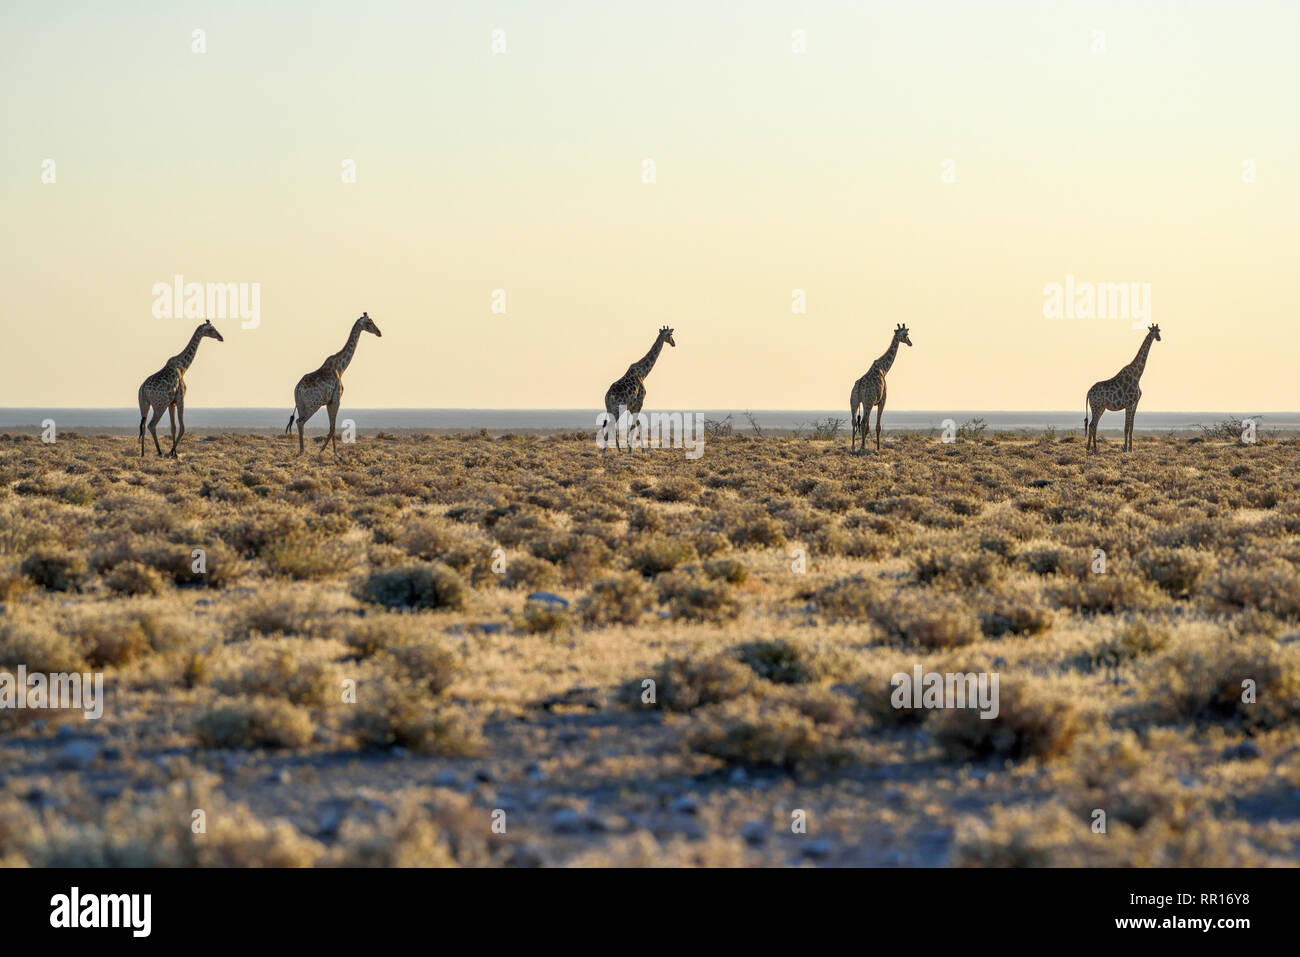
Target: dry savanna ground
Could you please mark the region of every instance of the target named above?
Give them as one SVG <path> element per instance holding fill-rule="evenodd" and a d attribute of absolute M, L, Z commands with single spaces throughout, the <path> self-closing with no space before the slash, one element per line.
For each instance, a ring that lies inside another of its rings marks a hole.
<path fill-rule="evenodd" d="M 1215 437 L 1138 437 L 1136 453 L 1123 457 L 1115 440 L 1088 457 L 1078 436 L 888 437 L 882 454 L 848 455 L 846 439 L 718 437 L 696 461 L 677 451 L 600 454 L 591 436 L 379 435 L 342 447 L 340 460 L 295 457 L 283 436 L 192 435 L 180 461 L 137 457 L 135 436 L 0 436 L 0 670 L 103 672 L 107 703 L 98 722 L 67 711 L 0 710 L 0 862 L 12 865 L 1255 865 L 1296 864 L 1300 840 L 1300 441 L 1273 436 L 1250 446 Z M 926 672 L 997 672 L 1001 711 L 894 709 L 889 676 L 920 664 Z"/>

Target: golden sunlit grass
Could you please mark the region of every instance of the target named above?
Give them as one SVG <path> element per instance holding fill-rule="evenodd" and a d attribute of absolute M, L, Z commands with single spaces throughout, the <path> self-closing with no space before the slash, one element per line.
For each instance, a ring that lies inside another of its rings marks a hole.
<path fill-rule="evenodd" d="M 737 436 L 715 439 L 696 461 L 675 450 L 602 455 L 590 436 L 363 436 L 336 461 L 265 436 L 197 435 L 180 461 L 135 457 L 132 438 L 64 436 L 52 446 L 26 435 L 0 437 L 0 671 L 103 671 L 108 700 L 99 722 L 71 712 L 0 710 L 0 864 L 444 865 L 1033 864 L 1294 864 L 1300 822 L 1300 442 L 1139 437 L 1130 457 L 1111 443 L 1090 457 L 1077 437 L 984 437 L 947 444 L 917 436 L 890 436 L 883 454 L 849 455 L 843 442 Z M 1000 677 L 1000 714 L 893 707 L 891 675 L 924 672 L 994 672 Z M 205 811 L 206 834 L 190 829 L 194 810 Z M 807 834 L 790 829 L 795 811 L 807 816 Z"/>

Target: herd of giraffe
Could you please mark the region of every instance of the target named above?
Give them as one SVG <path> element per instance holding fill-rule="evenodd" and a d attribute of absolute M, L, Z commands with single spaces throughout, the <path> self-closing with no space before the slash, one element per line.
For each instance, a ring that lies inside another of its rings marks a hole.
<path fill-rule="evenodd" d="M 145 453 L 146 420 L 159 457 L 163 455 L 155 428 L 164 411 L 168 411 L 173 445 L 167 455 L 175 458 L 177 446 L 184 433 L 185 373 L 194 360 L 200 341 L 206 337 L 224 341 L 209 319 L 195 330 L 185 349 L 143 382 L 139 390 L 141 458 Z M 342 375 L 351 363 L 362 331 L 383 335 L 365 311 L 354 323 L 343 349 L 326 359 L 320 368 L 301 377 L 294 391 L 294 410 L 284 431 L 288 434 L 297 420 L 300 456 L 305 449 L 304 430 L 306 421 L 324 406 L 330 425 L 319 454 L 331 443 L 337 457 L 336 419 L 343 390 Z M 1084 427 L 1087 435 L 1086 449 L 1097 451 L 1096 430 L 1101 415 L 1106 411 L 1125 411 L 1124 452 L 1132 451 L 1134 417 L 1142 394 L 1139 384 L 1152 343 L 1161 339 L 1158 325 L 1151 326 L 1134 360 L 1109 379 L 1097 382 L 1087 391 Z M 876 450 L 881 448 L 881 422 L 886 399 L 886 376 L 895 361 L 900 343 L 912 346 L 907 326 L 900 324 L 894 329 L 890 346 L 853 385 L 850 398 L 851 437 L 850 451 L 865 450 L 869 437 L 869 421 L 872 408 L 876 409 Z M 657 361 L 665 343 L 675 348 L 674 329 L 662 326 L 651 349 L 607 389 L 604 406 L 608 415 L 617 416 L 625 410 L 639 430 L 641 413 L 646 393 L 645 380 Z"/>

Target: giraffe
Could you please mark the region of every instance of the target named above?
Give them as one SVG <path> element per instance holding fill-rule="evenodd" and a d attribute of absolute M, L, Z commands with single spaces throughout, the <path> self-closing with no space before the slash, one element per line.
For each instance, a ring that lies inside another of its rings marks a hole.
<path fill-rule="evenodd" d="M 300 442 L 299 456 L 305 450 L 304 432 L 305 422 L 323 406 L 328 410 L 329 430 L 318 454 L 322 454 L 332 439 L 334 453 L 337 459 L 336 418 L 343 389 L 342 375 L 352 360 L 360 335 L 363 330 L 382 338 L 382 334 L 367 312 L 355 321 L 343 349 L 327 358 L 320 368 L 303 376 L 295 387 L 295 409 L 291 414 L 285 433 L 290 434 L 296 416 Z"/>
<path fill-rule="evenodd" d="M 1097 427 L 1101 414 L 1109 410 L 1125 410 L 1124 452 L 1131 452 L 1133 445 L 1133 427 L 1136 410 L 1142 394 L 1139 384 L 1152 343 L 1161 340 L 1160 328 L 1152 324 L 1134 360 L 1109 379 L 1097 382 L 1089 390 L 1086 397 L 1085 422 L 1086 442 L 1085 451 L 1097 451 Z M 1088 419 L 1088 408 L 1091 408 L 1092 418 Z"/>
<path fill-rule="evenodd" d="M 630 366 L 624 375 L 610 386 L 605 397 L 605 409 L 609 415 L 616 418 L 620 413 L 620 408 L 625 408 L 630 416 L 635 417 L 640 413 L 646 393 L 644 381 L 654 366 L 665 342 L 675 348 L 674 330 L 664 325 L 659 331 L 655 342 L 645 356 Z M 617 431 L 614 438 L 618 449 Z M 635 428 L 639 429 L 640 423 L 637 419 Z M 629 451 L 631 445 L 629 429 Z"/>
<path fill-rule="evenodd" d="M 861 428 L 861 447 L 864 451 L 869 434 L 869 420 L 872 407 L 877 405 L 876 430 L 876 450 L 881 450 L 881 422 L 886 399 L 886 384 L 885 377 L 895 360 L 900 342 L 913 346 L 906 325 L 899 324 L 894 331 L 890 346 L 883 355 L 876 360 L 865 374 L 855 382 L 851 392 L 850 413 L 852 426 L 851 447 L 852 453 Z M 859 419 L 858 408 L 863 408 L 863 413 Z"/>
<path fill-rule="evenodd" d="M 139 428 L 141 457 L 146 453 L 144 436 L 147 412 L 152 407 L 153 415 L 148 425 L 159 456 L 163 456 L 156 432 L 156 426 L 164 410 L 168 411 L 171 426 L 172 446 L 167 456 L 176 457 L 177 445 L 185 433 L 184 416 L 184 398 L 187 390 L 183 377 L 194 359 L 201 339 L 208 337 L 224 342 L 223 338 L 208 319 L 197 328 L 182 352 L 168 359 L 163 368 L 145 379 L 138 390 L 138 400 L 141 417 Z M 179 435 L 176 429 L 179 417 Z"/>

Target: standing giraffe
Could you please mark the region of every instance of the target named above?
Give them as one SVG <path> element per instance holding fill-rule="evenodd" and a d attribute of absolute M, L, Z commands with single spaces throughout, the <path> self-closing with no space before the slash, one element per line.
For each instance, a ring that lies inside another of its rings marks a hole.
<path fill-rule="evenodd" d="M 630 416 L 635 417 L 640 413 L 646 393 L 644 381 L 656 363 L 665 341 L 675 349 L 674 330 L 666 326 L 660 329 L 655 342 L 646 355 L 629 367 L 626 373 L 608 388 L 605 398 L 605 409 L 610 416 L 617 417 L 620 413 L 620 408 L 625 408 Z M 640 424 L 639 419 L 635 419 L 638 431 Z M 618 445 L 617 431 L 615 435 L 616 449 Z M 631 446 L 629 429 L 629 451 Z"/>
<path fill-rule="evenodd" d="M 881 439 L 881 422 L 886 399 L 886 386 L 885 377 L 895 360 L 900 341 L 912 347 L 908 329 L 900 323 L 894 331 L 892 341 L 886 352 L 873 363 L 867 372 L 856 381 L 851 391 L 850 408 L 852 426 L 851 453 L 854 449 L 857 437 L 861 428 L 861 447 L 864 451 L 869 434 L 869 420 L 872 407 L 877 405 L 876 432 L 876 449 L 880 451 Z M 864 408 L 860 418 L 858 408 Z"/>
<path fill-rule="evenodd" d="M 183 376 L 193 361 L 202 338 L 211 337 L 219 341 L 225 341 L 209 320 L 200 325 L 192 335 L 185 349 L 177 355 L 169 358 L 162 369 L 146 378 L 139 388 L 138 399 L 141 418 L 139 426 L 141 457 L 145 454 L 144 436 L 147 411 L 152 407 L 153 415 L 148 424 L 159 456 L 163 456 L 156 432 L 156 426 L 164 410 L 168 410 L 171 427 L 172 445 L 167 457 L 176 457 L 177 444 L 185 432 L 184 417 L 184 401 L 186 387 Z M 177 431 L 178 417 L 180 425 L 179 435 Z"/>
<path fill-rule="evenodd" d="M 1097 426 L 1101 414 L 1109 410 L 1125 410 L 1124 452 L 1132 452 L 1134 417 L 1142 393 L 1139 385 L 1152 343 L 1161 340 L 1159 326 L 1153 324 L 1133 361 L 1127 365 L 1110 379 L 1097 382 L 1089 390 L 1086 397 L 1086 406 L 1091 409 L 1092 417 L 1090 422 L 1087 407 L 1085 411 L 1086 451 L 1097 451 Z"/>
<path fill-rule="evenodd" d="M 320 368 L 303 376 L 295 388 L 295 409 L 284 432 L 288 434 L 297 418 L 301 455 L 305 449 L 304 432 L 305 422 L 323 406 L 328 410 L 329 430 L 318 454 L 323 454 L 325 447 L 333 441 L 334 453 L 337 459 L 336 418 L 343 389 L 342 376 L 353 358 L 361 332 L 366 331 L 382 338 L 381 331 L 364 311 L 355 322 L 343 349 L 327 358 Z"/>

